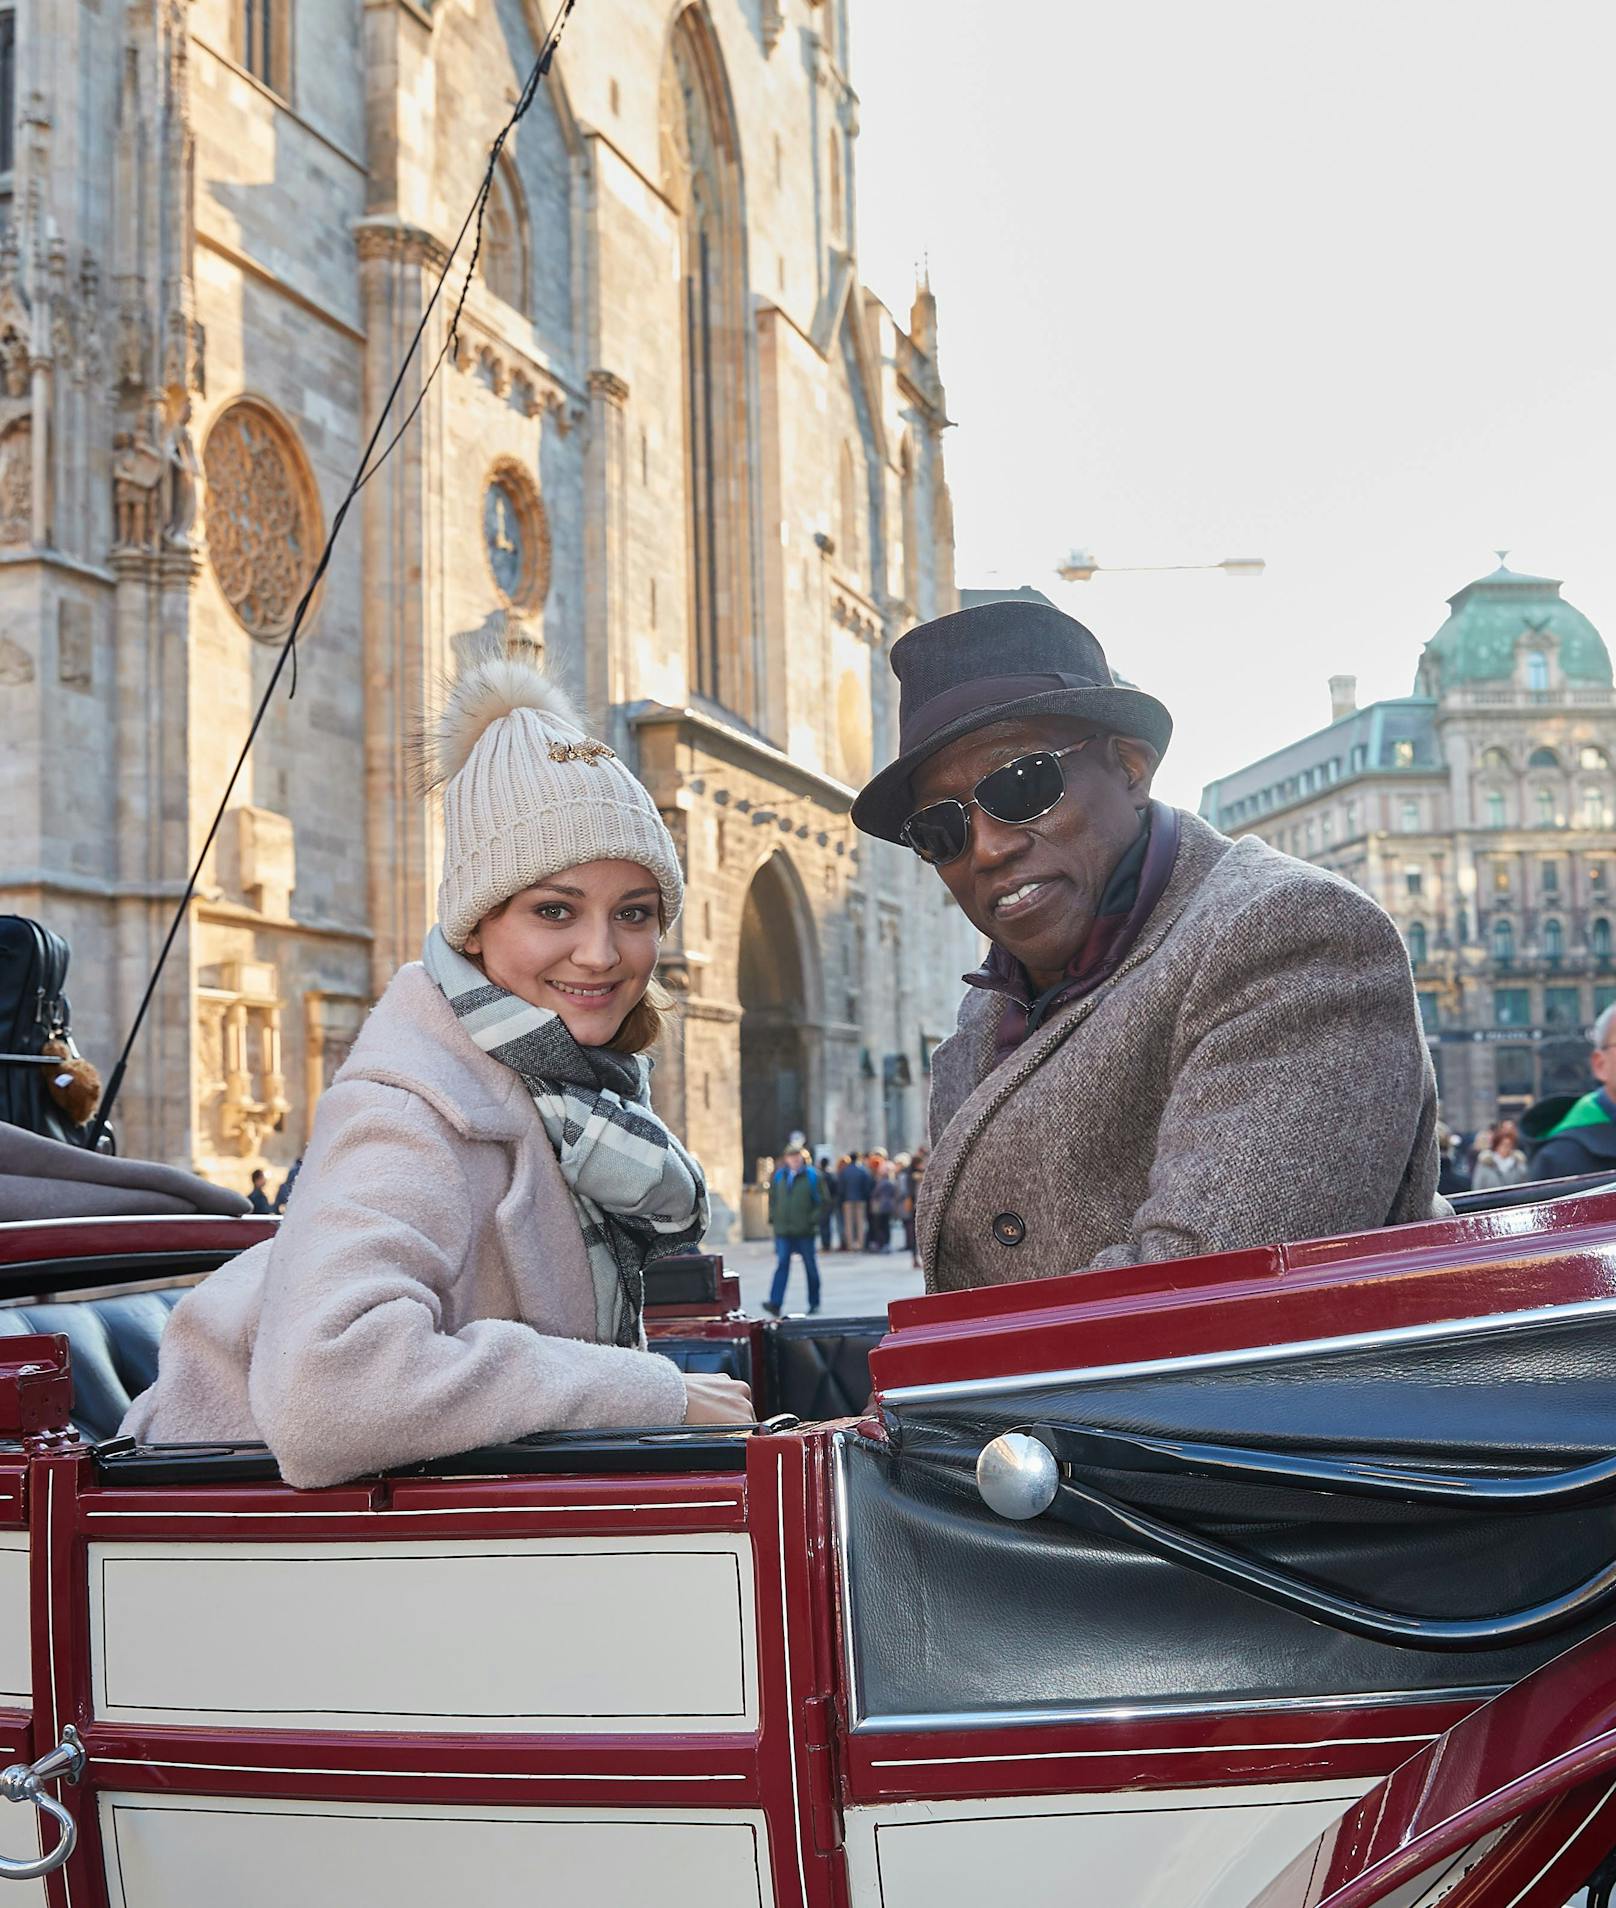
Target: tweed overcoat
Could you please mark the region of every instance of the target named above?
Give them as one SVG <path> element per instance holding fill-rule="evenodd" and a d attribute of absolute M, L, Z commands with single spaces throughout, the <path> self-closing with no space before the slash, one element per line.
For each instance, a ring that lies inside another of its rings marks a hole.
<path fill-rule="evenodd" d="M 597 1343 L 594 1287 L 581 1227 L 536 1106 L 517 1073 L 477 1048 L 421 964 L 409 963 L 394 976 L 320 1105 L 297 1188 L 278 1233 L 217 1269 L 175 1307 L 160 1345 L 158 1382 L 133 1402 L 120 1430 L 150 1442 L 264 1440 L 290 1484 L 315 1487 L 544 1430 L 683 1422 L 687 1402 L 681 1371 L 656 1353 Z"/>
<path fill-rule="evenodd" d="M 1280 853 L 1253 836 L 1231 841 L 1192 814 L 1182 813 L 1180 848 L 1167 886 L 1122 965 L 1097 990 L 1056 1013 L 996 1067 L 994 1035 L 1004 996 L 969 988 L 955 1033 L 935 1051 L 931 1079 L 931 1155 L 916 1216 L 928 1290 L 958 1289 L 1330 1235 L 1446 1214 L 1437 1190 L 1436 1087 L 1404 945 L 1385 911 L 1341 877 Z"/>

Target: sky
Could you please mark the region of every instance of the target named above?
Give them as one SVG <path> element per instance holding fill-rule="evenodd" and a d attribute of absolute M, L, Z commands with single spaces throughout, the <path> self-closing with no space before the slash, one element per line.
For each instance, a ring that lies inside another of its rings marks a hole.
<path fill-rule="evenodd" d="M 953 427 L 944 439 L 962 587 L 1037 586 L 1095 630 L 1118 673 L 1163 697 L 1177 724 L 1156 792 L 1193 808 L 1204 783 L 1329 722 L 1329 676 L 1356 674 L 1360 701 L 1410 693 L 1420 648 L 1444 620 L 1447 598 L 1510 551 L 1510 567 L 1563 579 L 1566 595 L 1616 644 L 1616 113 L 1616 6 L 1568 0 L 1336 0 L 923 0 L 853 0 L 851 69 L 861 103 L 857 160 L 861 276 L 902 317 L 923 260 L 938 300 L 941 365 Z M 1053 569 L 1074 545 L 1106 564 L 1178 564 L 1260 555 L 1264 576 L 1117 574 L 1066 585 Z"/>

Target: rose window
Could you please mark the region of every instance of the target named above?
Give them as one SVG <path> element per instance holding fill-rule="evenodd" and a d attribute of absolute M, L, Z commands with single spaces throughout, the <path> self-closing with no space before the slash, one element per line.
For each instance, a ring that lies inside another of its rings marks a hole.
<path fill-rule="evenodd" d="M 203 459 L 207 489 L 206 528 L 208 552 L 219 586 L 244 626 L 256 637 L 271 639 L 285 632 L 318 557 L 320 522 L 313 481 L 301 452 L 291 434 L 264 408 L 244 400 L 228 407 L 209 433 Z"/>

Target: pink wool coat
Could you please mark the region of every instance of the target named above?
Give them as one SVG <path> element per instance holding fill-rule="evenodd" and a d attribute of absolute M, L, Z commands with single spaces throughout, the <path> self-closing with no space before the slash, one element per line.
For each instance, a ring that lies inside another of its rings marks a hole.
<path fill-rule="evenodd" d="M 656 1353 L 595 1343 L 595 1299 L 586 1249 L 569 1194 L 532 1099 L 514 1072 L 476 1048 L 423 968 L 411 962 L 391 982 L 319 1108 L 303 1169 L 279 1233 L 214 1272 L 175 1308 L 162 1340 L 158 1381 L 132 1404 L 120 1430 L 148 1442 L 264 1440 L 290 1484 L 311 1488 L 548 1429 L 682 1423 L 686 1404 L 682 1373 Z"/>

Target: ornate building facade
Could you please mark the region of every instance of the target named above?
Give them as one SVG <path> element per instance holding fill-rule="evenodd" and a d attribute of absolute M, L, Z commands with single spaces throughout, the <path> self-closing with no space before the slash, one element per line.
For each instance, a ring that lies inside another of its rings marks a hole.
<path fill-rule="evenodd" d="M 1616 999 L 1616 705 L 1610 654 L 1594 625 L 1561 596 L 1561 583 L 1501 567 L 1451 597 L 1448 617 L 1421 653 L 1413 696 L 1356 708 L 1354 678 L 1331 678 L 1331 726 L 1206 787 L 1200 812 L 1229 834 L 1258 833 L 1276 847 L 1338 871 L 1374 896 L 1397 921 L 1408 949 L 1448 1123 L 1466 1131 L 1520 1110 L 1544 1094 L 1587 1090 L 1591 1022 Z"/>
<path fill-rule="evenodd" d="M 124 1149 L 189 1163 L 231 1184 L 290 1164 L 369 1004 L 433 919 L 439 823 L 410 790 L 407 739 L 467 642 L 493 630 L 535 642 L 654 792 L 687 861 L 690 901 L 662 969 L 684 1010 L 659 1063 L 655 1091 L 733 1209 L 750 1162 L 800 1126 L 814 1140 L 899 1146 L 921 1137 L 928 1051 L 948 1030 L 975 939 L 932 875 L 848 825 L 850 793 L 894 743 L 886 649 L 906 627 L 956 604 L 934 303 L 926 286 L 899 320 L 861 286 L 854 247 L 858 103 L 848 76 L 847 0 L 587 0 L 498 166 L 458 339 L 440 303 L 386 422 L 404 436 L 361 492 L 298 647 L 296 696 L 276 696 L 215 841 L 118 1107 Z M 126 1029 L 323 537 L 549 19 L 534 0 L 144 0 L 45 0 L 16 16 L 0 194 L 9 197 L 0 294 L 0 908 L 38 914 L 70 938 L 79 1044 L 105 1061 Z"/>

